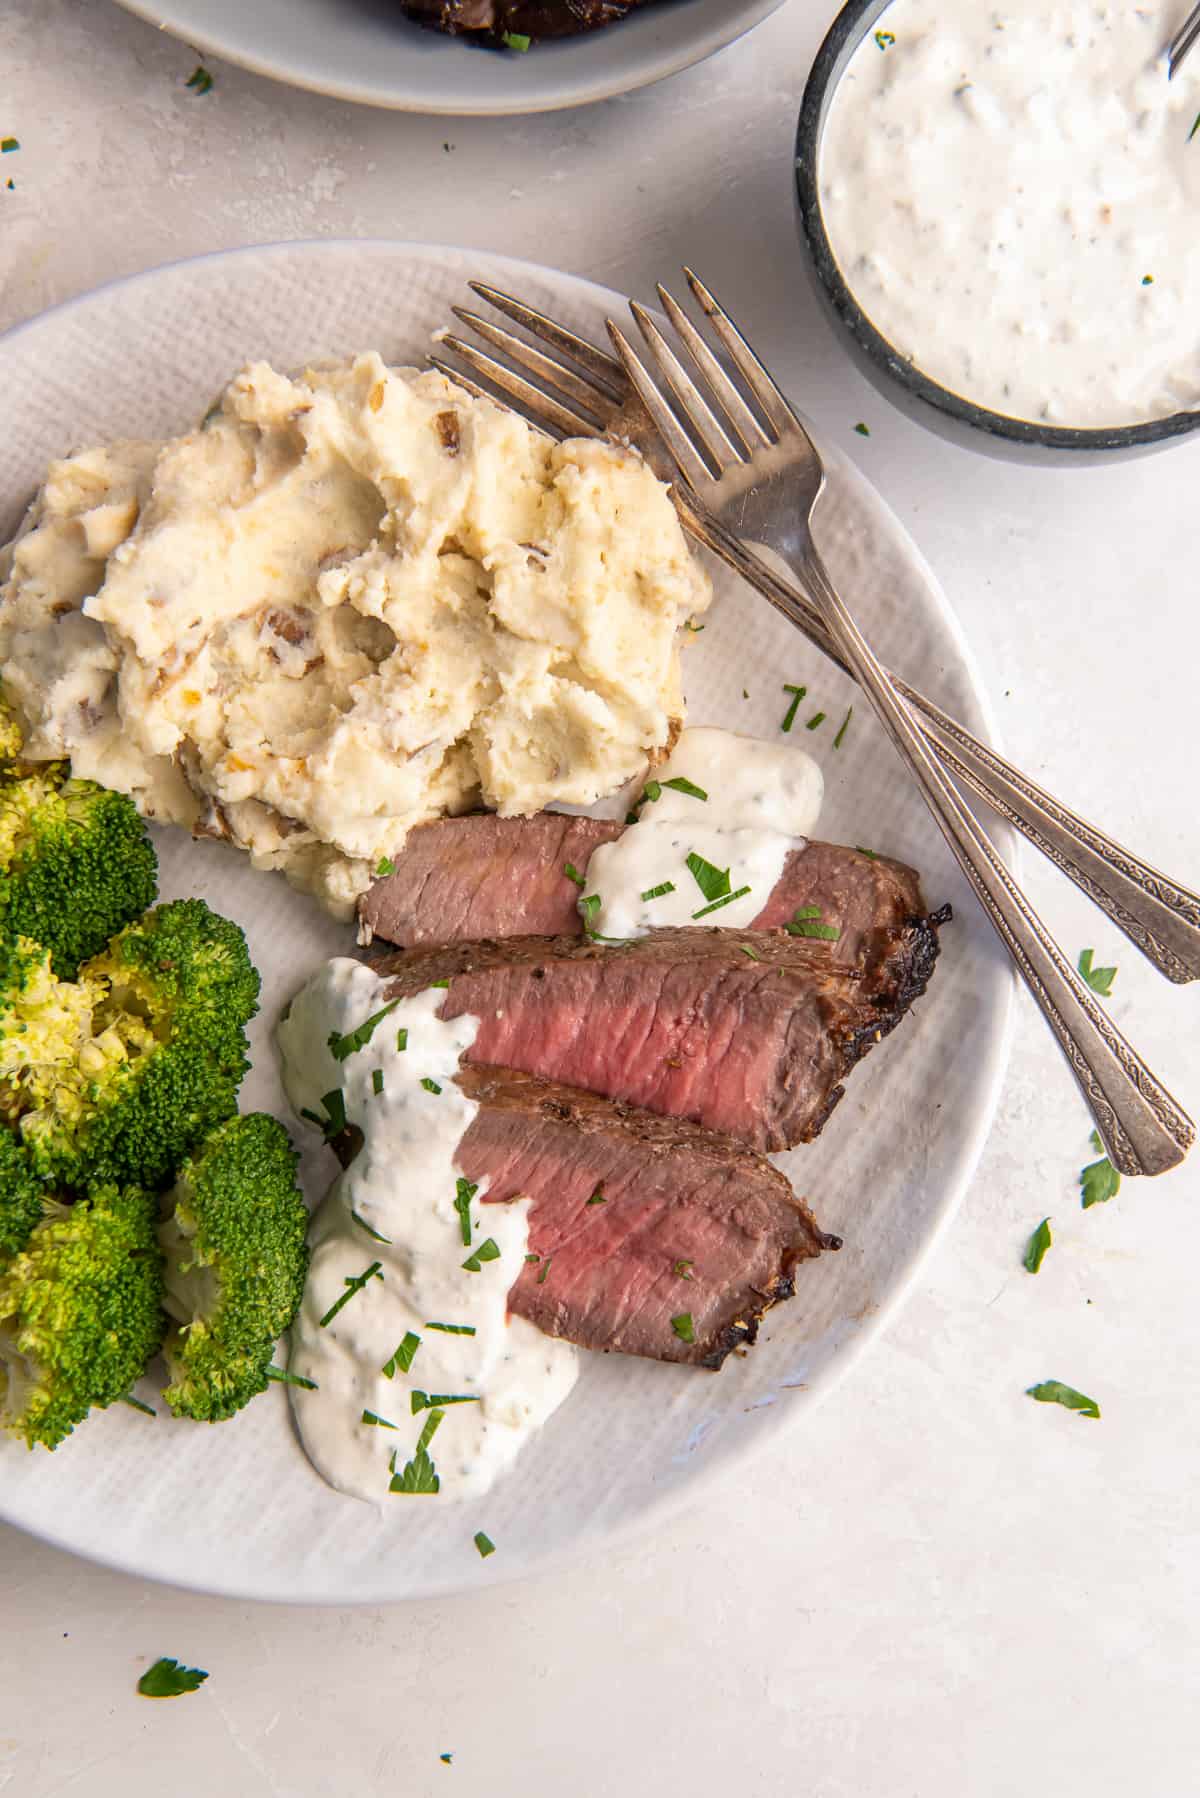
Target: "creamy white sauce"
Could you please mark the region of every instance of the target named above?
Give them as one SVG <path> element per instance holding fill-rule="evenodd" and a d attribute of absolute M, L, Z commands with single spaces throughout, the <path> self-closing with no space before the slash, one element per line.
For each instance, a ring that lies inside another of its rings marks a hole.
<path fill-rule="evenodd" d="M 931 378 L 978 403 L 1018 419 L 1089 428 L 1148 421 L 1200 406 L 1200 136 L 1188 141 L 1200 104 L 1195 59 L 1169 85 L 1164 49 L 1187 11 L 1187 0 L 1141 7 L 1086 0 L 1012 0 L 1003 6 L 946 5 L 940 0 L 894 0 L 855 54 L 836 89 L 824 131 L 818 172 L 823 215 L 836 258 L 851 289 L 882 335 Z"/>
<path fill-rule="evenodd" d="M 436 988 L 398 1004 L 379 1022 L 366 1044 L 338 1061 L 327 1046 L 330 1035 L 347 1036 L 387 1005 L 386 982 L 356 961 L 339 957 L 323 966 L 299 992 L 277 1034 L 286 1091 L 295 1110 L 324 1114 L 323 1096 L 340 1087 L 347 1120 L 364 1132 L 364 1148 L 326 1196 L 311 1229 L 312 1264 L 301 1309 L 292 1330 L 289 1372 L 314 1382 L 316 1390 L 289 1387 L 300 1438 L 315 1467 L 337 1490 L 378 1503 L 408 1503 L 406 1495 L 389 1493 L 393 1454 L 398 1474 L 413 1457 L 430 1411 L 412 1409 L 412 1393 L 462 1396 L 467 1402 L 449 1405 L 428 1450 L 440 1481 L 439 1499 L 478 1497 L 513 1464 L 522 1447 L 567 1396 L 578 1374 L 578 1352 L 507 1313 L 507 1295 L 522 1269 L 528 1246 L 528 1201 L 482 1206 L 483 1181 L 469 1204 L 471 1246 L 463 1244 L 454 1155 L 478 1108 L 453 1082 L 460 1058 L 474 1040 L 479 1020 L 466 1015 L 443 1023 L 435 1015 L 444 993 Z M 421 1339 L 408 1370 L 382 1371 L 409 1332 Z M 500 1252 L 474 1272 L 463 1268 L 473 1250 L 490 1240 Z M 430 1322 L 470 1326 L 473 1336 L 429 1329 Z M 380 1273 L 354 1291 L 346 1286 L 377 1262 Z M 348 1291 L 350 1295 L 327 1324 L 320 1321 Z M 385 1422 L 363 1422 L 364 1410 Z"/>
<path fill-rule="evenodd" d="M 787 854 L 801 847 L 817 821 L 823 797 L 823 779 L 817 763 L 798 749 L 708 727 L 683 730 L 668 761 L 653 774 L 661 796 L 642 805 L 638 820 L 616 841 L 594 849 L 588 868 L 586 893 L 598 895 L 602 903 L 589 922 L 601 935 L 624 938 L 643 935 L 654 928 L 692 924 L 744 929 L 759 914 L 783 870 Z M 730 894 L 748 886 L 746 894 L 699 918 L 694 915 L 711 903 L 687 861 L 694 854 L 718 870 L 728 870 Z M 675 779 L 684 779 L 708 796 L 702 799 L 666 784 Z M 674 890 L 651 898 L 644 896 L 670 882 Z"/>

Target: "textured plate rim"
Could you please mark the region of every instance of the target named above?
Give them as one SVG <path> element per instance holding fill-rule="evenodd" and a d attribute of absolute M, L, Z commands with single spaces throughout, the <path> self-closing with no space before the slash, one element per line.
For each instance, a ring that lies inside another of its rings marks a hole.
<path fill-rule="evenodd" d="M 567 84 L 549 84 L 543 94 L 483 103 L 453 83 L 440 90 L 374 88 L 354 82 L 320 77 L 319 72 L 257 55 L 218 33 L 166 20 L 160 15 L 171 0 L 116 0 L 125 11 L 195 49 L 218 57 L 252 74 L 318 95 L 379 109 L 434 116 L 512 117 L 532 115 L 593 104 L 647 87 L 697 65 L 738 40 L 782 6 L 785 0 L 747 0 L 741 15 L 716 23 L 690 40 L 646 58 L 645 66 L 624 75 L 608 74 Z"/>
<path fill-rule="evenodd" d="M 972 1125 L 958 1143 L 936 1215 L 892 1290 L 844 1342 L 815 1385 L 804 1392 L 804 1403 L 776 1407 L 777 1428 L 748 1445 L 739 1462 L 725 1457 L 704 1463 L 685 1485 L 649 1501 L 634 1517 L 606 1525 L 602 1543 L 569 1544 L 512 1573 L 490 1568 L 487 1580 L 432 1581 L 413 1592 L 342 1596 L 331 1588 L 292 1593 L 245 1582 L 146 1569 L 134 1557 L 78 1545 L 67 1532 L 11 1516 L 0 1491 L 0 1521 L 54 1548 L 110 1570 L 183 1591 L 240 1601 L 316 1606 L 376 1605 L 446 1597 L 550 1574 L 613 1547 L 623 1547 L 692 1508 L 798 1424 L 841 1385 L 864 1354 L 876 1343 L 911 1295 L 964 1199 L 996 1117 L 1015 1032 L 1016 972 L 1011 969 L 996 1002 L 996 1029 L 986 1064 L 980 1071 Z M 474 253 L 457 246 L 387 238 L 319 239 L 280 240 L 181 259 L 112 280 L 67 299 L 0 333 L 0 354 L 20 348 L 22 338 L 100 298 L 188 268 L 305 249 L 346 256 L 374 247 L 426 258 L 461 257 Z M 929 597 L 979 708 L 985 742 L 999 748 L 998 732 L 976 658 L 937 578 L 903 525 L 896 519 L 913 559 L 924 569 Z M 585 293 L 595 305 L 624 310 L 628 297 L 597 282 L 526 260 L 480 251 L 480 259 L 512 269 L 516 286 L 522 274 Z M 1019 857 L 1010 831 L 994 832 L 1012 870 L 1019 874 Z"/>

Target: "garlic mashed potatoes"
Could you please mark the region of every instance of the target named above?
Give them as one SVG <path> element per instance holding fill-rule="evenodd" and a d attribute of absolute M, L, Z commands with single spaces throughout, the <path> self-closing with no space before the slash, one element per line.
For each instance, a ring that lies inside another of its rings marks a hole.
<path fill-rule="evenodd" d="M 131 794 L 146 817 L 231 841 L 344 915 L 414 824 L 482 802 L 506 815 L 531 813 L 554 801 L 588 804 L 620 786 L 667 746 L 683 713 L 679 628 L 710 603 L 709 581 L 689 553 L 666 490 L 634 453 L 598 441 L 549 442 L 516 417 L 431 373 L 389 368 L 373 352 L 290 379 L 260 362 L 241 371 L 198 430 L 164 443 L 121 442 L 55 462 L 16 539 L 0 556 L 0 671 L 33 759 L 70 758 L 73 773 Z"/>

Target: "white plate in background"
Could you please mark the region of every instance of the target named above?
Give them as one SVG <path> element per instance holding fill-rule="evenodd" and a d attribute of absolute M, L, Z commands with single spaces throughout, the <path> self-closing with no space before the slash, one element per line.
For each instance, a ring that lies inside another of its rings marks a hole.
<path fill-rule="evenodd" d="M 659 0 L 613 25 L 570 38 L 537 44 L 527 53 L 494 51 L 426 29 L 403 15 L 397 0 L 210 0 L 118 0 L 126 9 L 197 47 L 261 75 L 342 99 L 415 113 L 463 115 L 522 115 L 586 104 L 637 89 L 694 65 L 731 43 L 778 8 L 783 0 Z"/>
<path fill-rule="evenodd" d="M 839 750 L 832 737 L 856 690 L 768 606 L 716 571 L 718 599 L 685 661 L 690 719 L 774 737 L 788 702 L 782 682 L 804 683 L 827 725 L 793 738 L 821 759 L 827 783 L 820 835 L 903 857 L 921 869 L 930 906 L 951 900 L 956 911 L 929 994 L 850 1078 L 846 1095 L 818 1143 L 778 1158 L 825 1226 L 844 1236 L 845 1248 L 799 1270 L 797 1297 L 767 1316 L 757 1347 L 716 1374 L 585 1353 L 579 1386 L 505 1481 L 477 1503 L 391 1498 L 380 1512 L 331 1491 L 310 1468 L 292 1433 L 285 1392 L 275 1387 L 230 1423 L 210 1427 L 115 1407 L 92 1417 L 52 1455 L 0 1440 L 0 1517 L 62 1547 L 133 1572 L 219 1594 L 340 1604 L 439 1593 L 517 1577 L 646 1526 L 802 1416 L 854 1363 L 911 1285 L 922 1258 L 964 1192 L 991 1122 L 1007 1055 L 1013 982 L 1009 967 L 918 796 L 861 699 Z M 0 390 L 6 394 L 6 430 L 0 436 L 0 540 L 11 534 L 49 459 L 86 443 L 188 428 L 242 361 L 266 357 L 282 367 L 374 347 L 390 362 L 419 361 L 471 275 L 510 289 L 600 342 L 606 313 L 624 311 L 621 297 L 579 279 L 483 253 L 381 242 L 317 242 L 246 249 L 171 266 L 117 283 L 58 308 L 0 338 Z M 831 472 L 820 543 L 883 657 L 986 739 L 990 729 L 968 655 L 939 587 L 897 521 L 849 462 L 822 445 Z M 197 894 L 243 923 L 265 983 L 242 1106 L 287 1114 L 269 1038 L 279 1008 L 323 956 L 352 952 L 354 937 L 274 876 L 253 873 L 230 848 L 158 831 L 163 897 Z M 303 1171 L 314 1202 L 332 1174 L 323 1149 L 307 1149 Z M 471 1539 L 484 1529 L 498 1552 L 481 1562 Z"/>

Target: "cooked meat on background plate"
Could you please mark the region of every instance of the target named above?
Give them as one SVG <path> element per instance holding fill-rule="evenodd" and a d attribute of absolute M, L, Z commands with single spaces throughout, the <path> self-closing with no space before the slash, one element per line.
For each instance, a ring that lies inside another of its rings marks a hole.
<path fill-rule="evenodd" d="M 649 4 L 651 0 L 401 0 L 402 11 L 419 23 L 448 34 L 467 36 L 481 44 L 524 51 L 534 41 L 577 35 L 618 22 L 639 5 Z"/>

